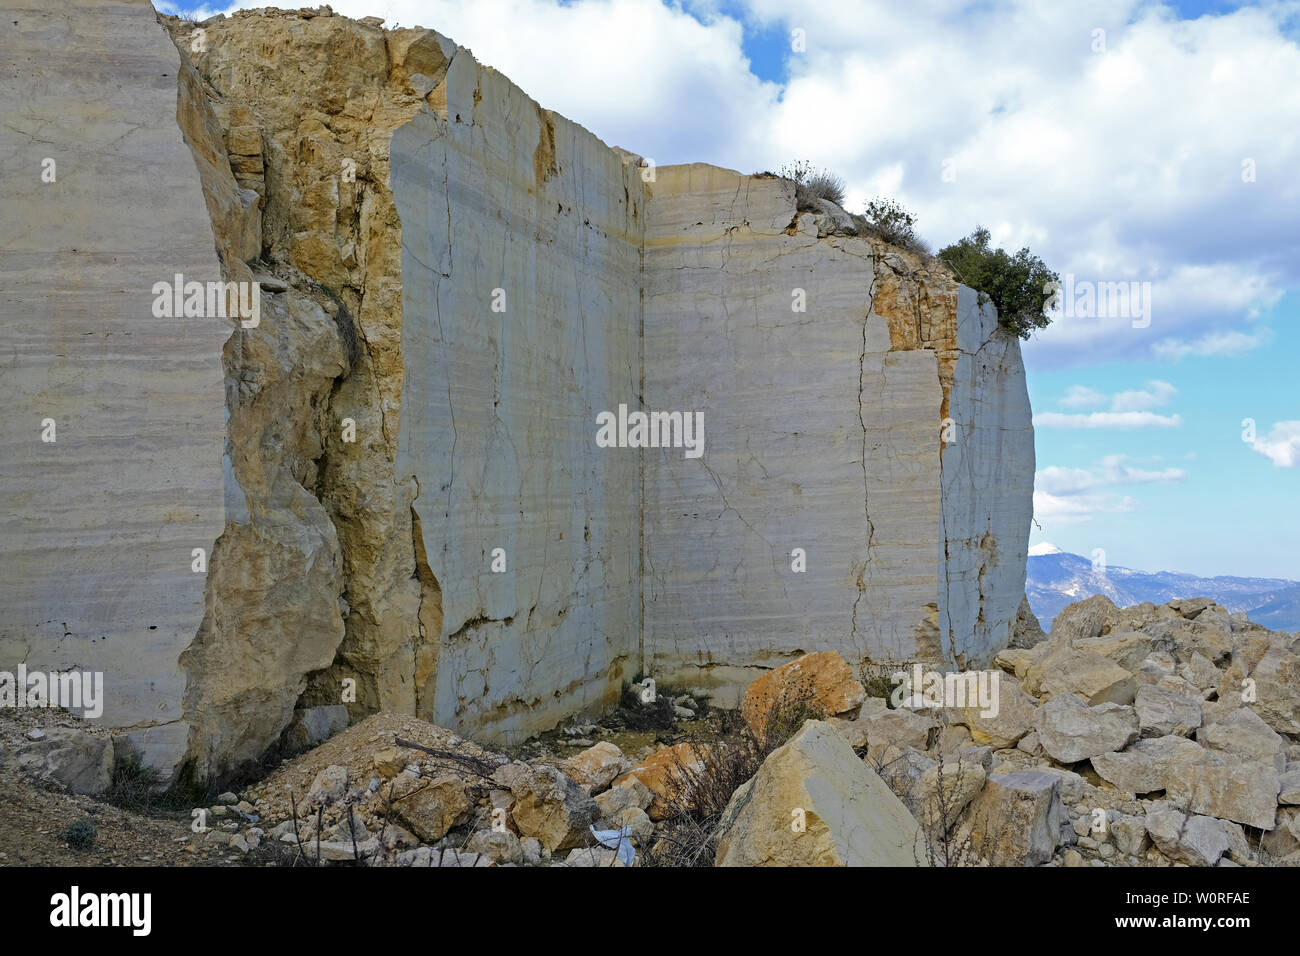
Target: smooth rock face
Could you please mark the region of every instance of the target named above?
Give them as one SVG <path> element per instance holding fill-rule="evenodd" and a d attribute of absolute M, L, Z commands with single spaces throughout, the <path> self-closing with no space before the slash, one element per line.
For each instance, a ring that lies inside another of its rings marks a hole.
<path fill-rule="evenodd" d="M 31 0 L 0 0 L 18 24 L 3 37 L 16 71 L 0 137 L 32 182 L 5 195 L 4 282 L 3 315 L 24 359 L 1 379 L 4 531 L 0 538 L 0 663 L 105 671 L 107 724 L 122 728 L 149 765 L 219 778 L 260 757 L 301 714 L 345 706 L 351 721 L 380 709 L 418 715 L 486 740 L 515 741 L 571 715 L 607 709 L 635 669 L 712 691 L 718 705 L 735 705 L 754 674 L 801 650 L 959 666 L 987 663 L 1010 639 L 1022 597 L 1033 475 L 1033 434 L 1018 341 L 945 272 L 856 231 L 839 209 L 797 214 L 792 183 L 699 165 L 641 171 L 638 160 L 543 107 L 439 33 L 298 11 L 240 11 L 205 24 L 206 48 L 191 46 L 192 25 L 135 3 L 73 1 L 73 17 Z M 261 323 L 152 317 L 153 285 L 179 274 L 198 281 L 261 282 Z M 596 414 L 630 410 L 704 413 L 704 451 L 596 447 Z M 338 725 L 334 712 L 290 732 L 303 745 Z M 55 184 L 39 181 L 45 154 L 61 157 Z M 58 443 L 41 443 L 37 423 L 55 418 Z M 790 570 L 794 547 L 806 549 L 807 572 Z M 205 549 L 206 572 L 191 571 L 192 549 Z"/>
<path fill-rule="evenodd" d="M 5 413 L 0 420 L 0 607 L 0 669 L 101 671 L 104 675 L 104 724 L 151 734 L 149 763 L 169 773 L 185 753 L 188 731 L 181 716 L 185 678 L 176 661 L 203 621 L 205 575 L 191 570 L 193 548 L 204 548 L 208 559 L 226 523 L 224 449 L 227 436 L 221 349 L 234 323 L 220 318 L 154 318 L 154 283 L 223 278 L 198 173 L 177 121 L 178 52 L 147 3 L 5 0 L 1 45 L 8 75 L 0 99 L 0 149 L 6 157 L 0 197 L 5 225 L 0 241 L 0 319 L 12 356 L 0 380 Z M 44 419 L 55 420 L 55 443 L 41 442 Z M 42 182 L 43 159 L 55 160 L 55 182 Z"/>
<path fill-rule="evenodd" d="M 441 628 L 431 720 L 480 736 L 515 740 L 579 711 L 598 712 L 616 702 L 623 665 L 639 633 L 640 452 L 632 448 L 597 448 L 595 415 L 623 404 L 636 409 L 640 370 L 640 246 L 645 204 L 637 171 L 580 126 L 544 110 L 504 77 L 457 51 L 444 82 L 447 118 L 425 111 L 393 135 L 393 190 L 403 225 L 402 286 L 403 403 L 396 473 L 419 490 L 413 502 L 423 554 L 441 590 Z M 494 548 L 504 550 L 505 572 L 491 571 Z M 492 310 L 497 288 L 505 305 Z"/>
<path fill-rule="evenodd" d="M 796 735 L 767 757 L 756 775 L 736 792 L 723 814 L 716 858 L 717 866 L 924 866 L 925 848 L 918 824 L 904 805 L 826 722 L 809 720 Z"/>
<path fill-rule="evenodd" d="M 299 749 L 314 747 L 348 726 L 349 716 L 346 707 L 342 705 L 328 705 L 302 709 L 295 712 L 294 719 L 286 733 L 286 739 L 290 746 Z"/>
<path fill-rule="evenodd" d="M 819 236 L 814 213 L 796 213 L 792 183 L 697 165 L 659 168 L 650 192 L 645 239 L 645 397 L 649 409 L 703 411 L 706 441 L 703 457 L 689 459 L 677 448 L 649 449 L 645 461 L 645 648 L 648 668 L 665 679 L 713 688 L 719 704 L 735 703 L 739 671 L 769 665 L 773 649 L 837 650 L 854 666 L 862 658 L 984 664 L 1007 642 L 1020 603 L 1033 467 L 1032 433 L 1017 341 L 999 331 L 991 310 L 978 308 L 975 294 L 926 271 L 920 262 L 868 238 Z M 807 572 L 791 571 L 795 547 L 806 549 Z M 954 420 L 952 444 L 941 443 L 944 417 Z M 684 621 L 698 638 L 683 639 Z M 807 311 L 792 311 L 802 294 Z"/>

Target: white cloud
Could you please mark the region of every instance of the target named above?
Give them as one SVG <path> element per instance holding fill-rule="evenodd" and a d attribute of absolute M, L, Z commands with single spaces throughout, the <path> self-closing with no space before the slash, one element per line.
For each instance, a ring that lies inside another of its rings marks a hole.
<path fill-rule="evenodd" d="M 1124 456 L 1115 455 L 1103 459 L 1102 466 L 1106 481 L 1111 484 L 1124 484 L 1167 483 L 1180 482 L 1186 478 L 1188 472 L 1178 468 L 1168 468 L 1161 470 L 1150 470 L 1131 467 L 1125 464 Z"/>
<path fill-rule="evenodd" d="M 1058 526 L 1091 521 L 1097 514 L 1106 513 L 1118 514 L 1131 513 L 1136 510 L 1136 502 L 1129 496 L 1118 497 L 1104 494 L 1090 494 L 1075 496 L 1058 496 L 1045 492 L 1035 491 L 1033 497 L 1034 517 L 1040 524 Z"/>
<path fill-rule="evenodd" d="M 1179 392 L 1174 386 L 1166 382 L 1157 380 L 1149 382 L 1146 390 L 1130 390 L 1118 393 L 1112 398 L 1111 411 L 1118 412 L 1145 411 L 1166 405 Z"/>
<path fill-rule="evenodd" d="M 1034 427 L 1086 429 L 1109 428 L 1122 428 L 1181 427 L 1183 420 L 1180 415 L 1164 416 L 1149 412 L 1096 412 L 1085 414 L 1071 414 L 1051 412 L 1035 414 L 1033 420 Z"/>
<path fill-rule="evenodd" d="M 1130 389 L 1110 395 L 1081 385 L 1070 386 L 1058 404 L 1071 408 L 1095 407 L 1109 403 L 1109 411 L 1081 413 L 1042 412 L 1035 415 L 1033 421 L 1036 427 L 1081 429 L 1179 427 L 1183 421 L 1180 415 L 1169 416 L 1156 414 L 1151 410 L 1167 405 L 1178 393 L 1178 389 L 1168 382 L 1153 380 L 1143 389 Z"/>
<path fill-rule="evenodd" d="M 1271 460 L 1275 466 L 1282 468 L 1300 467 L 1300 421 L 1285 421 L 1276 423 L 1267 437 L 1257 438 L 1251 447 Z"/>
<path fill-rule="evenodd" d="M 1208 333 L 1192 341 L 1177 339 L 1166 339 L 1153 344 L 1152 351 L 1157 358 L 1173 361 L 1178 361 L 1189 356 L 1204 357 L 1226 357 L 1240 355 L 1265 345 L 1272 339 L 1271 332 L 1266 326 L 1253 333 L 1247 333 L 1235 330 Z"/>
<path fill-rule="evenodd" d="M 852 211 L 877 192 L 892 195 L 917 213 L 920 233 L 938 247 L 985 223 L 998 244 L 1015 249 L 1027 243 L 1058 272 L 1097 282 L 1150 281 L 1151 327 L 1134 329 L 1131 319 L 1060 319 L 1025 346 L 1032 361 L 1044 364 L 1231 353 L 1265 342 L 1254 318 L 1300 281 L 1300 234 L 1293 226 L 1300 189 L 1300 138 L 1278 132 L 1294 129 L 1300 97 L 1300 46 L 1287 34 L 1295 3 L 1269 3 L 1181 21 L 1172 8 L 1150 0 L 1103 0 L 1087 4 L 1044 4 L 1030 0 L 933 0 L 901 5 L 888 0 L 742 0 L 720 13 L 718 0 L 568 0 L 333 0 L 336 11 L 434 27 L 498 68 L 538 101 L 586 126 L 603 139 L 663 162 L 703 161 L 751 172 L 806 158 L 845 177 Z M 785 54 L 789 78 L 779 85 L 756 77 L 743 49 L 743 25 L 806 32 L 807 52 Z M 1105 29 L 1105 52 L 1093 52 L 1093 29 Z M 1242 181 L 1244 160 L 1255 164 L 1255 182 Z M 261 6 L 266 0 L 240 0 L 239 7 Z M 948 159 L 956 180 L 941 177 Z"/>
<path fill-rule="evenodd" d="M 1096 468 L 1086 469 L 1052 466 L 1036 471 L 1034 497 L 1035 519 L 1041 524 L 1074 524 L 1092 520 L 1098 514 L 1106 513 L 1117 514 L 1130 513 L 1138 509 L 1135 498 L 1117 491 L 1120 486 L 1157 483 L 1176 483 L 1185 479 L 1187 472 L 1176 468 L 1152 470 L 1128 466 L 1126 456 L 1113 455 L 1105 457 Z"/>
<path fill-rule="evenodd" d="M 1078 494 L 1096 487 L 1102 480 L 1090 470 L 1050 466 L 1038 471 L 1035 476 L 1035 488 L 1049 494 L 1063 496 Z"/>
<path fill-rule="evenodd" d="M 1068 408 L 1093 408 L 1106 404 L 1108 396 L 1103 393 L 1082 385 L 1073 385 L 1068 388 L 1064 397 L 1060 400 L 1059 404 Z"/>

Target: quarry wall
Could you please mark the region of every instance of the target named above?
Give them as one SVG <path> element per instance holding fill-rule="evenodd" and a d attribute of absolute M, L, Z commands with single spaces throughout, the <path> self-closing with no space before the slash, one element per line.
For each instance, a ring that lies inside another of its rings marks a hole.
<path fill-rule="evenodd" d="M 758 673 L 804 651 L 836 649 L 852 662 L 922 659 L 957 667 L 985 663 L 1007 641 L 1022 595 L 1033 477 L 1033 435 L 1018 341 L 938 264 L 855 232 L 836 209 L 800 209 L 791 182 L 698 164 L 651 169 L 538 103 L 443 35 L 313 12 L 248 11 L 196 25 L 156 15 L 146 2 L 0 3 L 18 27 L 0 42 L 19 74 L 0 98 L 0 142 L 26 176 L 6 171 L 0 314 L 16 346 L 0 368 L 3 540 L 0 544 L 0 666 L 104 671 L 107 721 L 163 769 L 222 776 L 263 755 L 304 708 L 344 703 L 353 719 L 380 709 L 414 714 L 486 740 L 518 740 L 575 714 L 599 714 L 637 671 L 707 691 L 726 704 Z M 619 408 L 703 416 L 703 447 L 602 447 L 596 422 Z M 156 316 L 155 283 L 194 279 L 258 285 L 259 312 Z M 57 181 L 41 182 L 44 157 L 58 160 Z M 58 421 L 57 442 L 41 442 L 44 418 Z"/>

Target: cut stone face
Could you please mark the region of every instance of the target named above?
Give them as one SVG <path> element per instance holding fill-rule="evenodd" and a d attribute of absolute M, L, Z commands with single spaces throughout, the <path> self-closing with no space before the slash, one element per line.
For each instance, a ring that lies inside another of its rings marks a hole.
<path fill-rule="evenodd" d="M 637 669 L 733 706 L 756 674 L 799 653 L 837 652 L 854 673 L 864 661 L 919 660 L 947 670 L 985 665 L 1010 641 L 1022 602 L 1033 483 L 1033 429 L 1019 341 L 943 267 L 864 235 L 840 209 L 798 210 L 792 182 L 698 164 L 655 168 L 549 110 L 439 33 L 273 9 L 206 21 L 206 48 L 191 47 L 192 26 L 139 3 L 78 3 L 74 18 L 32 3 L 6 40 L 15 81 L 0 98 L 0 137 L 13 164 L 38 171 L 46 154 L 65 156 L 59 180 L 6 194 L 5 324 L 25 359 L 0 378 L 6 469 L 0 503 L 9 523 L 0 545 L 0 658 L 51 671 L 71 660 L 106 675 L 105 725 L 123 728 L 149 764 L 170 770 L 188 759 L 199 776 L 230 774 L 285 738 L 297 746 L 378 709 L 416 715 L 487 741 L 515 742 L 571 716 L 609 709 Z M 259 321 L 154 315 L 154 285 L 179 275 L 197 282 L 259 283 Z M 705 425 L 699 456 L 675 447 L 599 448 L 596 417 L 620 409 L 685 414 Z M 33 423 L 57 419 L 58 442 L 42 443 Z M 39 143 L 21 134 L 34 115 L 44 122 Z"/>

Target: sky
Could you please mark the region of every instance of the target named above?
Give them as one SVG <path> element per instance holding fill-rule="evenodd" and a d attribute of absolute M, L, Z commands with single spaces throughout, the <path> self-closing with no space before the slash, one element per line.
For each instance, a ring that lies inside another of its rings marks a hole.
<path fill-rule="evenodd" d="M 435 28 L 501 71 L 545 106 L 572 118 L 606 140 L 664 164 L 702 161 L 754 173 L 802 159 L 843 176 L 853 213 L 875 196 L 895 198 L 917 215 L 917 230 L 936 250 L 982 225 L 1009 251 L 1028 246 L 1063 278 L 1055 322 L 1023 345 L 1036 431 L 1035 522 L 1030 541 L 1133 568 L 1300 579 L 1300 161 L 1300 2 L 1094 0 L 1087 2 L 816 0 L 332 0 L 335 12 Z M 199 18 L 266 0 L 231 4 L 156 3 L 160 9 Z"/>

